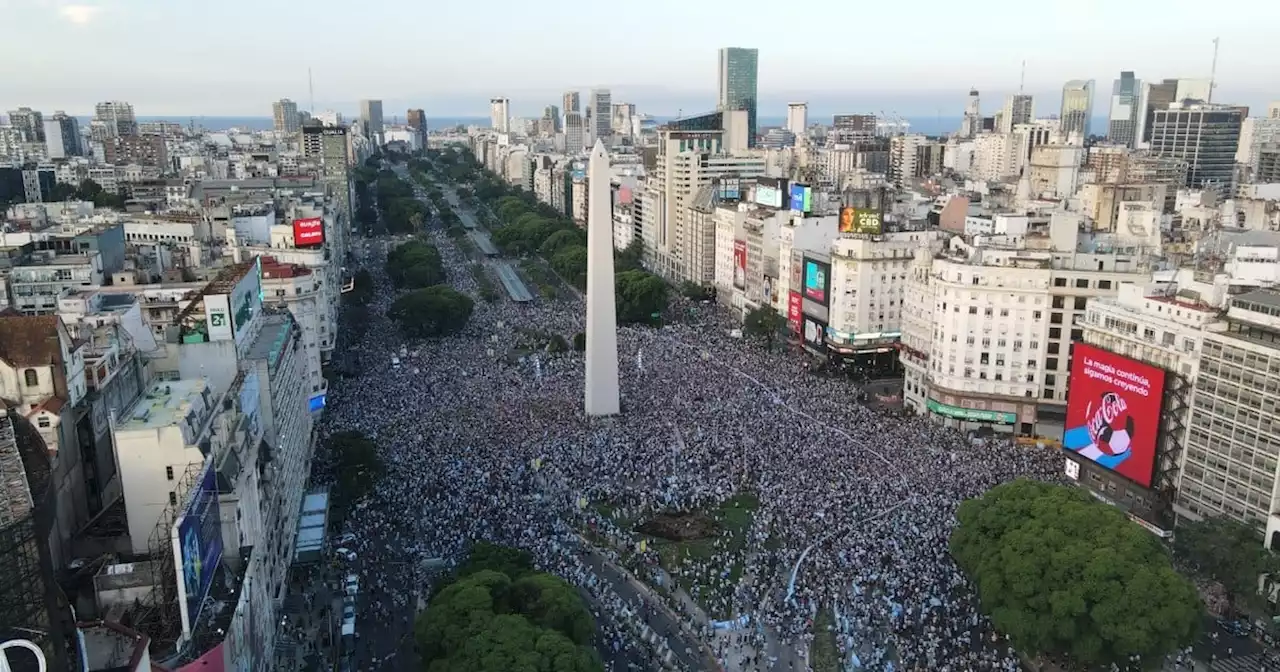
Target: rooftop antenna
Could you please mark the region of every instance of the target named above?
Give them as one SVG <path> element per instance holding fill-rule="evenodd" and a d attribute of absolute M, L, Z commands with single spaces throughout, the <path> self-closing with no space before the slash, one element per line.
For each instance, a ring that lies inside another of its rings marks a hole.
<path fill-rule="evenodd" d="M 1208 100 L 1205 102 L 1212 103 L 1213 91 L 1216 86 L 1216 67 L 1218 58 L 1219 42 L 1219 38 L 1215 37 L 1213 40 L 1213 55 L 1211 68 L 1210 87 L 1208 94 Z"/>
<path fill-rule="evenodd" d="M 312 70 L 309 66 L 308 70 L 309 100 L 310 111 L 314 116 L 314 90 L 312 74 Z"/>
<path fill-rule="evenodd" d="M 1026 63 L 1025 58 L 1022 62 L 1021 71 L 1019 90 L 1020 94 L 1024 93 L 1025 83 L 1025 71 Z"/>

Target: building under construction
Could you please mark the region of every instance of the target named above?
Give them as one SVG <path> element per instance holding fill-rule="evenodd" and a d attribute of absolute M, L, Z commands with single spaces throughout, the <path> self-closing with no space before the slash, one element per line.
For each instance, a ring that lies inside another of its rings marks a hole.
<path fill-rule="evenodd" d="M 19 413 L 0 399 L 0 606 L 0 641 L 23 639 L 35 642 L 44 650 L 49 670 L 78 669 L 73 633 L 75 628 L 71 610 L 53 575 L 50 548 L 56 514 L 56 501 L 51 479 L 52 468 L 46 443 L 35 428 Z M 38 669 L 36 658 L 20 651 L 10 651 L 9 668 L 16 672 Z"/>

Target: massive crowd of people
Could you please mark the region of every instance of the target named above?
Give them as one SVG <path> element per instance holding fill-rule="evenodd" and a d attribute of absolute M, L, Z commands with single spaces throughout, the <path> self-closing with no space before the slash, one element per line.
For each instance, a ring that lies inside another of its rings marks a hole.
<path fill-rule="evenodd" d="M 680 576 L 661 592 L 728 669 L 801 669 L 821 610 L 831 614 L 839 649 L 869 670 L 1017 670 L 1016 654 L 992 631 L 946 549 L 957 503 L 1022 474 L 1052 479 L 1062 464 L 1051 451 L 971 438 L 923 419 L 885 415 L 856 404 L 857 387 L 841 378 L 814 376 L 800 352 L 770 352 L 732 336 L 730 318 L 705 303 L 680 310 L 681 319 L 661 328 L 621 327 L 618 337 L 623 413 L 611 418 L 588 418 L 583 414 L 584 368 L 580 353 L 511 353 L 508 346 L 529 329 L 570 337 L 583 328 L 583 304 L 571 299 L 524 304 L 479 301 L 464 333 L 428 342 L 405 343 L 383 315 L 392 298 L 375 242 L 366 263 L 379 284 L 363 339 L 343 345 L 339 355 L 360 375 L 333 383 L 320 433 L 357 429 L 377 442 L 386 477 L 345 523 L 355 535 L 363 586 L 371 586 L 365 627 L 388 636 L 360 652 L 371 669 L 398 669 L 388 644 L 411 633 L 411 616 L 428 584 L 430 559 L 456 564 L 473 541 L 486 540 L 530 549 L 540 566 L 590 590 L 610 649 L 643 651 L 626 625 L 651 607 L 619 594 L 585 561 L 578 532 L 586 526 L 600 532 L 611 558 L 656 568 L 655 545 L 644 546 L 628 521 L 662 510 L 711 508 L 745 491 L 759 501 L 742 542 L 718 541 L 708 562 L 716 571 L 669 568 Z M 433 233 L 457 290 L 478 295 L 462 254 L 443 234 Z M 711 626 L 678 595 L 696 595 L 704 612 L 734 617 Z M 332 478 L 332 460 L 317 456 L 318 479 Z M 600 502 L 608 502 L 614 515 L 597 512 Z M 405 348 L 398 368 L 390 361 Z M 637 551 L 626 559 L 617 548 Z"/>

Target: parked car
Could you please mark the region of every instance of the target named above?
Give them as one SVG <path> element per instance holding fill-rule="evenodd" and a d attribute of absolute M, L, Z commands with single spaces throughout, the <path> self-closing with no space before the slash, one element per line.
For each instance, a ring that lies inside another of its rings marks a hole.
<path fill-rule="evenodd" d="M 1248 623 L 1242 621 L 1222 619 L 1218 619 L 1217 624 L 1228 633 L 1236 637 L 1244 638 L 1250 635 L 1251 629 Z"/>
<path fill-rule="evenodd" d="M 358 556 L 354 551 L 344 547 L 338 547 L 335 552 L 338 556 L 349 562 L 354 562 Z"/>
<path fill-rule="evenodd" d="M 334 543 L 339 546 L 346 546 L 355 542 L 357 537 L 353 532 L 346 532 L 339 536 L 334 541 Z"/>
<path fill-rule="evenodd" d="M 358 576 L 355 574 L 348 574 L 344 581 L 344 591 L 345 595 L 353 597 L 358 594 Z"/>

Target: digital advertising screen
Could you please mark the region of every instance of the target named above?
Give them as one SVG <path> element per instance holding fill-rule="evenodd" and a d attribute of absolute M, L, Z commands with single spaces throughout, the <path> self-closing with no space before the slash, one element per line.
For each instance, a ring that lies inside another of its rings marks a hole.
<path fill-rule="evenodd" d="M 1151 487 L 1155 462 L 1166 373 L 1159 368 L 1083 343 L 1076 343 L 1073 348 L 1063 447 L 1145 487 Z"/>
<path fill-rule="evenodd" d="M 322 218 L 306 218 L 304 219 L 297 219 L 292 222 L 295 245 L 301 246 L 322 244 L 324 241 L 324 227 Z"/>
<path fill-rule="evenodd" d="M 804 297 L 827 306 L 830 282 L 830 265 L 814 259 L 804 258 L 804 278 L 803 291 Z"/>
<path fill-rule="evenodd" d="M 185 511 L 175 524 L 174 533 L 175 558 L 177 565 L 181 613 L 184 632 L 190 632 L 199 619 L 200 613 L 222 555 L 222 541 L 215 468 L 210 461 L 205 467 L 200 479 L 191 490 L 189 503 Z"/>
<path fill-rule="evenodd" d="M 783 201 L 783 195 L 781 191 L 775 187 L 763 184 L 758 184 L 755 189 L 755 203 L 774 208 L 781 208 Z"/>
<path fill-rule="evenodd" d="M 790 291 L 788 297 L 788 307 L 787 311 L 788 325 L 791 332 L 797 334 L 801 332 L 803 316 L 803 299 L 799 292 L 795 291 Z"/>
<path fill-rule="evenodd" d="M 840 233 L 848 233 L 878 235 L 883 232 L 882 218 L 879 210 L 865 209 L 860 209 L 852 207 L 842 207 L 840 212 L 838 229 Z"/>
<path fill-rule="evenodd" d="M 825 345 L 826 324 L 814 318 L 804 315 L 802 336 L 805 343 L 811 347 L 820 348 Z"/>
<path fill-rule="evenodd" d="M 747 264 L 747 246 L 745 241 L 734 241 L 734 253 L 733 286 L 736 288 L 741 289 L 745 288 L 745 279 Z"/>
<path fill-rule="evenodd" d="M 810 186 L 801 184 L 792 184 L 790 190 L 790 210 L 804 213 L 808 213 L 812 211 L 812 190 Z"/>

